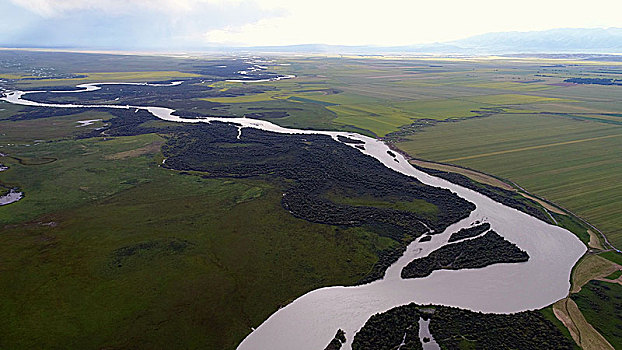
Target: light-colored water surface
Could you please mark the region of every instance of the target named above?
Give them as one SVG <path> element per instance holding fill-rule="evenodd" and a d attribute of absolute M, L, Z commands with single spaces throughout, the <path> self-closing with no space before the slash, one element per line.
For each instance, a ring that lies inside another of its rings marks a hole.
<path fill-rule="evenodd" d="M 0 206 L 6 205 L 19 201 L 22 197 L 23 199 L 23 193 L 21 192 L 16 191 L 12 188 L 8 193 L 2 196 L 0 196 Z"/>
<path fill-rule="evenodd" d="M 433 335 L 430 333 L 429 326 L 431 319 L 424 320 L 423 318 L 419 318 L 419 336 L 422 346 L 424 350 L 440 350 L 440 346 L 438 344 L 434 339 Z M 423 340 L 428 337 L 429 341 L 427 343 Z"/>
<path fill-rule="evenodd" d="M 102 119 L 92 119 L 90 120 L 84 120 L 76 121 L 76 123 L 80 125 L 75 126 L 77 127 L 82 127 L 91 125 L 95 123 L 95 122 L 102 121 Z"/>
<path fill-rule="evenodd" d="M 373 157 L 391 169 L 416 178 L 428 185 L 445 188 L 474 203 L 476 208 L 469 217 L 448 227 L 442 234 L 434 235 L 430 242 L 421 243 L 417 240 L 410 245 L 404 255 L 387 270 L 384 279 L 366 285 L 349 287 L 338 286 L 322 288 L 309 292 L 273 314 L 243 340 L 238 349 L 324 349 L 339 328 L 345 330 L 347 339 L 344 349 L 349 349 L 354 335 L 371 315 L 411 302 L 454 306 L 477 311 L 507 313 L 540 308 L 565 297 L 569 290 L 571 269 L 587 249 L 577 237 L 565 229 L 548 224 L 526 214 L 498 203 L 478 193 L 416 170 L 400 154 L 390 155 L 388 146 L 376 139 L 352 133 L 292 129 L 284 128 L 266 121 L 243 118 L 208 117 L 199 119 L 188 119 L 174 115 L 174 110 L 163 107 L 47 104 L 30 101 L 21 97 L 30 92 L 11 91 L 1 100 L 22 105 L 71 108 L 83 107 L 102 108 L 129 108 L 144 109 L 161 119 L 173 122 L 197 123 L 218 121 L 235 124 L 241 129 L 238 137 L 243 137 L 242 128 L 253 128 L 285 134 L 325 134 L 336 140 L 339 135 L 363 141 L 365 149 L 360 151 Z M 425 256 L 435 249 L 447 243 L 450 234 L 473 223 L 475 221 L 488 221 L 495 231 L 527 252 L 531 258 L 527 262 L 514 264 L 496 264 L 481 269 L 447 270 L 436 271 L 426 278 L 404 280 L 400 278 L 400 270 L 414 258 Z M 94 91 L 87 88 L 79 91 Z M 86 84 L 93 87 L 100 84 Z"/>

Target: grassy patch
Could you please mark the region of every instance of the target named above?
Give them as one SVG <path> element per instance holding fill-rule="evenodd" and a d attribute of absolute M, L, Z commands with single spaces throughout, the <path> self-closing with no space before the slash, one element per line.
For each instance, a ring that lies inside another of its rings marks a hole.
<path fill-rule="evenodd" d="M 54 140 L 79 135 L 93 130 L 104 125 L 104 121 L 113 117 L 107 112 L 93 111 L 65 116 L 43 118 L 26 120 L 8 121 L 2 121 L 2 128 L 0 134 L 0 145 L 6 146 L 6 143 L 31 143 L 36 140 Z M 101 119 L 102 121 L 95 121 L 92 125 L 80 126 L 79 121 L 92 120 Z"/>
<path fill-rule="evenodd" d="M 138 71 L 136 72 L 106 72 L 102 73 L 98 72 L 78 73 L 87 75 L 89 80 L 98 81 L 106 81 L 110 80 L 115 81 L 128 81 L 132 82 L 139 81 L 149 81 L 175 78 L 194 77 L 200 77 L 200 74 L 189 73 L 177 71 Z"/>
<path fill-rule="evenodd" d="M 467 86 L 478 88 L 484 88 L 498 90 L 523 91 L 539 91 L 544 90 L 551 89 L 551 86 L 549 86 L 537 83 L 526 83 L 506 81 L 494 81 L 490 82 L 473 83 L 469 84 Z"/>
<path fill-rule="evenodd" d="M 542 315 L 550 322 L 563 334 L 569 339 L 572 339 L 571 335 L 568 329 L 558 318 L 554 315 L 553 306 L 550 306 L 539 310 Z M 575 345 L 574 349 L 579 349 L 579 347 Z"/>
<path fill-rule="evenodd" d="M 334 103 L 322 101 L 314 99 L 307 98 L 296 96 L 292 96 L 288 98 L 290 100 L 300 102 L 306 102 L 319 104 L 323 106 L 335 106 L 336 104 Z"/>
<path fill-rule="evenodd" d="M 587 255 L 582 258 L 579 261 L 575 266 L 572 275 L 572 287 L 571 292 L 576 293 L 587 283 L 592 279 L 605 277 L 617 269 L 617 267 L 607 260 L 597 255 Z"/>
<path fill-rule="evenodd" d="M 6 119 L 11 117 L 24 108 L 23 106 L 11 104 L 7 102 L 1 101 L 0 102 L 0 120 Z"/>
<path fill-rule="evenodd" d="M 619 311 L 622 306 L 622 285 L 599 281 L 591 281 L 577 294 L 573 294 L 572 298 L 576 303 L 587 321 L 599 332 L 607 339 L 614 348 L 618 348 L 622 347 L 622 330 L 620 326 L 622 323 L 622 313 Z"/>
<path fill-rule="evenodd" d="M 606 279 L 615 280 L 622 276 L 622 270 L 618 270 L 609 275 L 605 277 Z"/>
<path fill-rule="evenodd" d="M 466 99 L 473 102 L 496 105 L 510 105 L 527 104 L 545 102 L 558 102 L 561 100 L 557 98 L 544 97 L 531 95 L 517 94 L 490 94 L 492 95 L 479 96 L 467 97 Z"/>
<path fill-rule="evenodd" d="M 566 215 L 562 215 L 555 213 L 550 213 L 555 219 L 558 222 L 559 226 L 563 227 L 577 235 L 581 241 L 587 245 L 590 241 L 590 236 L 587 229 L 579 220 L 572 216 Z"/>
<path fill-rule="evenodd" d="M 269 101 L 276 98 L 283 98 L 278 92 L 270 91 L 265 92 L 232 97 L 216 97 L 204 98 L 204 100 L 226 104 L 235 103 L 245 103 L 262 102 Z"/>
<path fill-rule="evenodd" d="M 571 298 L 566 298 L 557 302 L 552 306 L 556 317 L 560 319 L 568 329 L 575 343 L 582 348 L 607 349 L 613 349 L 604 337 L 587 321 L 577 305 Z"/>
<path fill-rule="evenodd" d="M 363 206 L 381 208 L 388 208 L 402 211 L 406 211 L 421 214 L 429 217 L 433 220 L 436 220 L 436 215 L 438 212 L 438 207 L 433 204 L 429 203 L 424 200 L 402 201 L 390 198 L 377 198 L 369 196 L 360 197 L 362 196 L 353 197 L 332 192 L 326 194 L 327 198 L 336 203 L 357 206 Z"/>
<path fill-rule="evenodd" d="M 622 265 L 622 254 L 617 252 L 611 251 L 609 252 L 605 252 L 598 255 L 617 264 Z"/>
<path fill-rule="evenodd" d="M 10 170 L 0 174 L 0 181 L 11 186 L 18 186 L 25 192 L 25 197 L 17 203 L 4 207 L 0 211 L 0 221 L 5 224 L 32 220 L 45 213 L 55 210 L 72 207 L 107 197 L 141 183 L 152 181 L 154 176 L 165 176 L 162 172 L 157 171 L 158 166 L 153 160 L 153 148 L 148 152 L 136 151 L 162 141 L 161 137 L 151 134 L 132 137 L 123 137 L 108 139 L 65 140 L 57 142 L 48 142 L 29 147 L 17 145 L 3 148 L 3 152 L 11 156 L 26 160 L 47 159 L 55 160 L 50 162 L 42 162 L 30 161 L 21 163 L 7 157 L 3 157 L 3 162 L 9 166 Z"/>
<path fill-rule="evenodd" d="M 408 124 L 412 121 L 410 118 L 403 116 L 395 115 L 389 118 L 382 116 L 375 116 L 363 114 L 359 115 L 353 114 L 355 115 L 342 115 L 334 119 L 334 122 L 339 124 L 348 125 L 372 131 L 377 136 L 384 136 L 389 133 L 396 130 L 399 126 Z M 338 114 L 341 110 L 335 111 L 335 108 L 330 108 Z"/>
<path fill-rule="evenodd" d="M 164 80 L 169 80 L 179 78 L 202 77 L 198 74 L 175 71 L 135 71 L 133 72 L 92 72 L 76 73 L 79 77 L 73 78 L 24 80 L 24 78 L 38 78 L 30 76 L 20 76 L 17 84 L 24 88 L 35 86 L 57 86 L 68 85 L 70 86 L 90 82 L 140 82 Z"/>
<path fill-rule="evenodd" d="M 477 115 L 473 111 L 482 107 L 481 103 L 455 99 L 444 99 L 442 100 L 416 101 L 399 103 L 398 106 L 404 110 L 412 113 L 419 118 L 438 119 L 459 118 Z"/>

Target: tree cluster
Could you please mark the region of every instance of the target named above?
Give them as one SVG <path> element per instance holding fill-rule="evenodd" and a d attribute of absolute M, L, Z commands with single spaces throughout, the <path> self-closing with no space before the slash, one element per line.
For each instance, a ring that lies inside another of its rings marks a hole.
<path fill-rule="evenodd" d="M 467 228 L 460 229 L 459 231 L 452 233 L 448 241 L 448 242 L 452 242 L 467 238 L 475 237 L 481 234 L 490 229 L 490 223 L 484 223 L 478 225 Z"/>
<path fill-rule="evenodd" d="M 364 144 L 365 142 L 360 140 L 354 139 L 340 135 L 338 135 L 337 138 L 339 141 L 344 143 L 351 144 Z"/>
<path fill-rule="evenodd" d="M 353 341 L 352 350 L 391 350 L 399 348 L 405 350 L 422 350 L 423 348 L 419 338 L 419 320 L 421 313 L 418 307 L 411 303 L 410 305 L 400 306 L 385 312 L 373 315 L 355 335 Z"/>
<path fill-rule="evenodd" d="M 565 79 L 564 82 L 566 82 L 578 84 L 585 84 L 606 85 L 622 85 L 622 80 L 611 79 L 607 78 L 568 78 L 570 79 Z"/>
<path fill-rule="evenodd" d="M 346 332 L 341 329 L 339 329 L 334 337 L 324 350 L 339 350 L 346 341 L 345 333 Z"/>
<path fill-rule="evenodd" d="M 357 282 L 357 284 L 364 284 L 369 283 L 382 278 L 384 275 L 385 271 L 403 255 L 407 248 L 407 246 L 410 241 L 403 241 L 395 247 L 391 249 L 379 251 L 377 252 L 378 256 L 378 261 L 374 265 L 369 273 L 364 277 Z"/>
<path fill-rule="evenodd" d="M 475 349 L 493 349 L 497 350 L 506 349 L 536 350 L 543 349 L 574 349 L 574 343 L 563 335 L 559 329 L 549 321 L 538 311 L 528 311 L 512 314 L 488 314 L 460 309 L 452 307 L 436 307 L 429 326 L 430 332 L 438 344 L 445 349 L 458 349 L 466 344 Z"/>
<path fill-rule="evenodd" d="M 543 349 L 574 349 L 574 343 L 563 335 L 558 328 L 549 321 L 538 311 L 528 311 L 511 314 L 489 314 L 465 310 L 453 307 L 441 306 L 421 306 L 413 303 L 397 307 L 383 313 L 373 315 L 355 336 L 353 341 L 352 350 L 395 349 L 401 344 L 403 339 L 408 341 L 400 349 L 423 349 L 418 336 L 418 317 L 431 318 L 429 328 L 432 336 L 442 349 L 489 349 L 493 350 L 504 349 L 538 350 Z"/>
<path fill-rule="evenodd" d="M 423 237 L 419 240 L 420 243 L 427 242 L 431 241 L 432 237 L 429 235 L 427 235 Z"/>
<path fill-rule="evenodd" d="M 445 245 L 434 251 L 425 257 L 416 259 L 412 261 L 401 270 L 401 278 L 417 278 L 429 276 L 433 271 L 442 269 L 455 270 L 470 268 L 479 268 L 498 263 L 511 263 L 528 261 L 529 257 L 527 253 L 495 232 L 491 230 L 483 236 L 476 238 Z"/>

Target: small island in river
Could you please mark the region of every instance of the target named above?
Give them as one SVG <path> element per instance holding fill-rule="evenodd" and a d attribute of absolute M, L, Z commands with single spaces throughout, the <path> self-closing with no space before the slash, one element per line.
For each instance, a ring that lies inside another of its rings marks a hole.
<path fill-rule="evenodd" d="M 401 274 L 402 278 L 417 278 L 429 276 L 434 270 L 455 270 L 471 268 L 479 268 L 498 263 L 508 263 L 525 262 L 530 258 L 527 253 L 519 248 L 514 244 L 506 240 L 494 231 L 490 231 L 480 237 L 465 240 L 455 243 L 445 245 L 432 252 L 427 256 L 412 261 L 402 269 Z"/>

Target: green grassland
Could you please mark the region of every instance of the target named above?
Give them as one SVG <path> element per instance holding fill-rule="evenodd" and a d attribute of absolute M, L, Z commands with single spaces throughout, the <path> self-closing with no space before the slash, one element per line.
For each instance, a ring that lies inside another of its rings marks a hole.
<path fill-rule="evenodd" d="M 176 348 L 232 348 L 248 333 L 279 307 L 296 297 L 319 286 L 354 282 L 364 275 L 375 261 L 374 250 L 387 247 L 387 242 L 359 229 L 342 230 L 294 218 L 279 206 L 280 192 L 268 184 L 249 181 L 205 180 L 192 176 L 159 174 L 166 179 L 156 179 L 75 209 L 49 213 L 35 221 L 5 228 L 1 236 L 3 274 L 0 278 L 2 300 L 0 328 L 2 348 L 54 347 L 60 343 L 75 348 L 123 347 Z"/>
<path fill-rule="evenodd" d="M 619 309 L 622 308 L 622 285 L 615 283 L 594 280 L 583 286 L 580 292 L 572 295 L 572 299 L 576 302 L 585 318 L 597 331 L 603 335 L 612 346 L 617 349 L 622 346 L 622 331 L 619 326 L 622 322 L 622 314 Z"/>
<path fill-rule="evenodd" d="M 6 121 L 2 123 L 2 130 L 0 133 L 0 149 L 8 143 L 17 143 L 30 144 L 38 140 L 58 139 L 68 135 L 78 135 L 85 131 L 90 131 L 94 128 L 102 127 L 105 123 L 104 121 L 112 117 L 109 113 L 101 111 L 87 111 L 89 112 L 80 113 L 67 116 L 51 117 L 28 120 Z M 102 121 L 94 121 L 91 125 L 81 126 L 77 121 L 95 120 L 99 119 Z M 0 103 L 0 108 L 4 108 L 10 106 L 15 106 L 4 103 Z M 0 115 L 0 122 L 2 117 Z"/>
<path fill-rule="evenodd" d="M 162 169 L 159 148 L 165 135 L 148 134 L 126 137 L 73 139 L 94 126 L 75 128 L 75 120 L 106 118 L 105 112 L 96 111 L 83 114 L 21 121 L 0 120 L 2 152 L 9 156 L 0 158 L 10 169 L 0 174 L 1 184 L 19 187 L 26 195 L 21 201 L 0 208 L 0 315 L 0 348 L 14 349 L 55 348 L 61 344 L 67 348 L 146 348 L 157 349 L 186 348 L 233 349 L 254 328 L 280 307 L 306 292 L 322 286 L 352 284 L 367 274 L 378 259 L 377 252 L 393 248 L 396 242 L 359 228 L 345 228 L 311 223 L 294 217 L 281 207 L 282 192 L 278 184 L 249 179 L 209 179 Z"/>
<path fill-rule="evenodd" d="M 90 72 L 76 73 L 77 78 L 57 78 L 29 80 L 35 76 L 24 75 L 18 76 L 10 74 L 0 74 L 0 79 L 19 79 L 18 87 L 27 89 L 39 86 L 69 86 L 92 82 L 141 82 L 167 80 L 178 78 L 199 77 L 202 75 L 176 71 L 139 71 L 137 72 Z"/>
<path fill-rule="evenodd" d="M 74 115 L 18 121 L 7 120 L 23 107 L 0 103 L 0 153 L 9 154 L 0 161 L 11 169 L 0 173 L 0 186 L 21 188 L 26 196 L 19 202 L 0 208 L 0 301 L 0 344 L 0 348 L 52 348 L 60 344 L 73 348 L 231 348 L 279 307 L 310 290 L 326 285 L 353 284 L 370 271 L 380 251 L 392 249 L 396 243 L 366 230 L 308 223 L 289 214 L 280 204 L 282 193 L 278 183 L 249 179 L 209 179 L 162 169 L 159 148 L 168 135 L 149 134 L 123 137 L 79 139 L 74 138 L 104 124 L 76 127 L 79 120 L 111 118 L 105 111 L 91 111 Z M 353 131 L 389 139 L 401 149 L 418 158 L 457 164 L 509 179 L 529 191 L 569 209 L 602 230 L 618 248 L 622 245 L 622 186 L 618 178 L 622 171 L 622 110 L 619 87 L 563 84 L 564 78 L 608 76 L 600 70 L 622 71 L 618 63 L 527 59 L 456 59 L 426 58 L 300 57 L 276 60 L 290 65 L 269 68 L 298 78 L 258 84 L 223 82 L 208 84 L 213 90 L 202 99 L 224 104 L 203 113 L 212 115 L 237 116 L 287 111 L 287 115 L 264 118 L 286 127 Z M 85 82 L 162 80 L 197 77 L 192 66 L 201 60 L 97 55 L 86 61 L 80 54 L 46 56 L 47 62 L 65 74 L 79 74 L 87 77 L 16 81 L 16 87 L 69 86 Z M 432 215 L 436 209 L 424 203 L 385 202 L 336 194 L 331 199 L 345 204 L 417 211 Z M 34 74 L 1 69 L 0 79 L 20 79 Z M 573 226 L 581 239 L 588 240 L 585 229 L 556 214 L 562 225 Z M 253 85 L 268 89 L 233 97 L 226 94 Z M 602 256 L 620 262 L 620 255 L 609 251 Z M 143 126 L 159 127 L 169 123 L 153 120 Z M 80 65 L 80 74 L 73 71 L 78 61 Z"/>
<path fill-rule="evenodd" d="M 541 314 L 559 330 L 566 338 L 571 339 L 572 339 L 571 335 L 568 329 L 554 314 L 552 306 L 551 306 L 541 309 L 540 310 Z M 574 348 L 576 349 L 580 349 L 580 348 L 574 344 Z"/>
<path fill-rule="evenodd" d="M 590 236 L 587 226 L 574 216 L 570 215 L 564 215 L 556 213 L 551 213 L 552 217 L 556 220 L 559 226 L 563 227 L 576 235 L 584 244 L 589 245 L 590 240 Z"/>
<path fill-rule="evenodd" d="M 600 256 L 609 260 L 617 264 L 618 264 L 622 265 L 622 254 L 619 254 L 615 252 L 611 251 L 612 252 L 605 252 L 600 254 Z"/>
<path fill-rule="evenodd" d="M 476 82 L 468 84 L 467 86 L 477 88 L 485 88 L 498 90 L 519 91 L 539 91 L 549 89 L 550 87 L 544 84 L 538 83 L 524 83 L 508 81 L 497 81 L 495 82 Z"/>
<path fill-rule="evenodd" d="M 609 275 L 605 277 L 606 279 L 615 280 L 622 276 L 622 270 L 618 270 Z"/>
<path fill-rule="evenodd" d="M 335 203 L 344 204 L 355 206 L 387 208 L 418 213 L 428 217 L 432 220 L 436 220 L 436 215 L 438 212 L 438 207 L 424 200 L 404 201 L 388 198 L 377 198 L 369 196 L 352 196 L 348 194 L 333 191 L 328 193 L 326 197 Z"/>
<path fill-rule="evenodd" d="M 25 197 L 18 204 L 8 206 L 0 211 L 0 222 L 13 223 L 31 220 L 50 211 L 70 208 L 89 201 L 100 199 L 150 180 L 150 168 L 157 167 L 150 158 L 142 157 L 119 159 L 110 159 L 105 156 L 142 147 L 162 140 L 159 136 L 151 134 L 132 137 L 124 137 L 106 140 L 100 139 L 91 139 L 75 141 L 71 140 L 37 144 L 27 148 L 25 144 L 2 148 L 3 152 L 26 161 L 22 164 L 14 159 L 7 157 L 0 158 L 4 164 L 10 167 L 0 179 L 5 185 L 18 186 L 25 191 Z M 43 162 L 39 159 L 52 161 Z"/>
<path fill-rule="evenodd" d="M 0 79 L 17 79 L 14 84 L 19 88 L 26 89 L 51 86 L 72 86 L 78 84 L 90 82 L 117 81 L 121 82 L 156 81 L 201 76 L 194 71 L 193 66 L 197 61 L 193 59 L 169 57 L 165 56 L 92 54 L 81 53 L 33 51 L 1 51 L 0 59 L 8 63 L 0 67 Z"/>
<path fill-rule="evenodd" d="M 22 107 L 17 105 L 10 104 L 6 102 L 2 101 L 0 101 L 0 120 L 6 119 L 9 118 L 22 109 Z"/>

